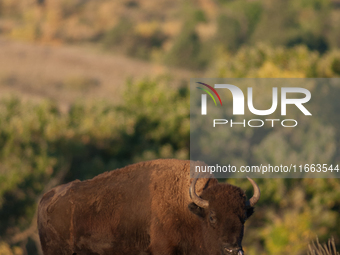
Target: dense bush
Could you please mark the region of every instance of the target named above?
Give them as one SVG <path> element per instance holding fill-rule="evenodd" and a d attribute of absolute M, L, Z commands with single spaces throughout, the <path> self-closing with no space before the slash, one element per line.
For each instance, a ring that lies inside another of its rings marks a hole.
<path fill-rule="evenodd" d="M 61 114 L 52 102 L 46 102 L 38 104 L 24 103 L 15 98 L 3 99 L 0 102 L 0 235 L 6 239 L 29 227 L 33 218 L 39 196 L 50 182 L 56 178 L 60 181 L 65 182 L 77 179 L 85 180 L 105 171 L 125 166 L 130 163 L 157 158 L 188 158 L 189 121 L 188 94 L 186 88 L 174 89 L 170 87 L 169 82 L 165 79 L 150 81 L 146 80 L 138 83 L 129 83 L 125 97 L 125 103 L 117 107 L 108 102 L 83 102 L 75 103 L 67 114 Z"/>
<path fill-rule="evenodd" d="M 152 56 L 152 51 L 155 50 L 155 51 L 160 49 L 167 38 L 165 34 L 160 30 L 159 26 L 155 22 L 140 24 L 136 26 L 130 21 L 126 19 L 122 19 L 122 20 L 110 30 L 103 36 L 103 44 L 105 49 L 109 50 L 113 50 L 129 56 L 136 57 L 144 59 L 150 59 Z"/>
<path fill-rule="evenodd" d="M 85 180 L 103 172 L 135 162 L 157 158 L 178 158 L 187 159 L 189 155 L 189 93 L 187 87 L 173 88 L 169 80 L 163 77 L 159 79 L 145 80 L 136 83 L 128 81 L 124 98 L 124 103 L 116 106 L 104 101 L 74 103 L 68 113 L 61 113 L 53 103 L 47 102 L 37 104 L 24 102 L 14 98 L 0 100 L 0 170 L 0 236 L 9 243 L 26 247 L 30 254 L 36 254 L 35 247 L 22 241 L 16 243 L 11 241 L 12 237 L 31 226 L 39 196 L 51 186 L 77 179 Z M 308 242 L 318 236 L 322 242 L 332 235 L 336 237 L 340 235 L 338 212 L 340 208 L 340 182 L 336 179 L 259 179 L 258 182 L 262 190 L 262 196 L 254 215 L 247 223 L 244 244 L 247 254 L 305 254 Z M 251 150 L 242 155 L 242 160 L 248 164 L 263 160 L 273 163 L 281 162 L 281 157 L 296 155 L 303 157 L 309 156 L 338 161 L 338 157 L 334 151 L 339 145 L 338 134 L 333 130 L 338 130 L 340 123 L 338 119 L 326 117 L 338 109 L 337 101 L 329 99 L 330 95 L 335 98 L 340 95 L 339 89 L 330 90 L 312 91 L 319 95 L 316 104 L 328 105 L 323 116 L 326 122 L 323 126 L 305 124 L 304 132 L 297 134 L 286 132 L 282 135 L 279 131 L 249 134 L 245 138 L 242 132 L 235 134 L 233 139 L 245 139 L 244 146 L 237 151 L 248 150 L 248 141 Z M 275 148 L 278 139 L 294 141 L 286 155 L 275 155 Z M 318 139 L 332 139 L 316 156 L 314 149 L 307 156 L 303 153 L 314 148 Z M 247 189 L 251 196 L 251 188 L 249 182 L 241 179 L 231 179 L 227 182 Z M 1 243 L 0 249 L 7 250 L 12 249 L 5 243 Z M 18 252 L 21 248 L 13 247 L 13 253 Z M 303 48 L 302 54 L 312 54 Z M 294 55 L 299 66 L 298 55 Z M 230 150 L 235 146 L 230 142 Z M 322 129 L 326 132 L 321 137 Z M 334 242 L 339 243 L 337 237 Z"/>
<path fill-rule="evenodd" d="M 243 77 L 254 78 L 327 78 L 337 77 L 340 75 L 339 70 L 340 56 L 338 50 L 333 50 L 321 56 L 317 51 L 310 51 L 307 47 L 302 45 L 288 48 L 282 46 L 278 47 L 272 47 L 261 43 L 251 47 L 247 46 L 242 47 L 233 55 L 225 51 L 220 53 L 219 56 L 210 67 L 209 76 L 212 77 L 228 77 L 239 78 Z"/>
<path fill-rule="evenodd" d="M 323 54 L 340 46 L 340 33 L 337 25 L 340 21 L 340 12 L 336 1 L 326 0 L 314 0 L 310 1 L 302 0 L 277 0 L 274 5 L 271 1 L 263 0 L 216 1 L 190 2 L 175 2 L 168 0 L 163 0 L 157 5 L 151 5 L 146 2 L 128 1 L 113 2 L 108 0 L 89 1 L 83 0 L 72 1 L 36 0 L 0 0 L 0 34 L 16 39 L 53 43 L 93 43 L 98 46 L 103 46 L 107 50 L 149 60 L 163 61 L 168 65 L 200 70 L 205 68 L 219 56 L 219 48 L 233 53 L 243 46 L 250 46 L 260 43 L 265 43 L 272 46 L 293 47 L 297 45 L 306 45 L 308 49 Z"/>

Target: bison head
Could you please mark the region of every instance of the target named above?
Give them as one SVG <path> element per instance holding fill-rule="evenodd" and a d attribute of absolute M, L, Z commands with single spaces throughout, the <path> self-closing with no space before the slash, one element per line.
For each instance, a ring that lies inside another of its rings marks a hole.
<path fill-rule="evenodd" d="M 256 183 L 252 179 L 248 178 L 252 184 L 254 191 L 254 195 L 250 200 L 246 201 L 245 193 L 239 188 L 228 184 L 219 184 L 211 186 L 202 192 L 201 197 L 198 196 L 195 191 L 196 178 L 192 183 L 189 192 L 192 202 L 188 206 L 190 211 L 200 217 L 202 225 L 202 239 L 203 237 L 205 247 L 211 255 L 243 255 L 242 245 L 241 245 L 244 229 L 244 222 L 253 214 L 253 206 L 256 204 L 260 197 L 260 190 Z"/>

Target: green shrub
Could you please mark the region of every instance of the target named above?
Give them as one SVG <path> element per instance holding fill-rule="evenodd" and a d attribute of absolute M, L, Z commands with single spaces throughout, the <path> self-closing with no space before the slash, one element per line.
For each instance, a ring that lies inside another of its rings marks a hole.
<path fill-rule="evenodd" d="M 47 101 L 42 103 L 24 103 L 14 98 L 0 100 L 0 236 L 4 236 L 11 231 L 27 228 L 35 212 L 38 197 L 44 190 L 45 185 L 65 171 L 62 181 L 66 182 L 76 179 L 87 179 L 109 170 L 139 161 L 160 158 L 188 158 L 189 130 L 189 110 L 188 93 L 186 88 L 175 89 L 170 86 L 171 82 L 166 77 L 154 80 L 145 80 L 137 83 L 129 82 L 127 88 L 123 104 L 116 106 L 109 102 L 100 101 L 94 102 L 80 102 L 73 104 L 68 113 L 61 113 L 53 103 Z"/>
<path fill-rule="evenodd" d="M 204 69 L 207 65 L 212 56 L 211 57 L 211 52 L 208 51 L 209 48 L 201 40 L 195 30 L 195 22 L 190 21 L 183 25 L 183 27 L 180 33 L 176 39 L 175 39 L 171 48 L 165 55 L 165 62 L 167 65 L 174 66 L 191 69 Z"/>

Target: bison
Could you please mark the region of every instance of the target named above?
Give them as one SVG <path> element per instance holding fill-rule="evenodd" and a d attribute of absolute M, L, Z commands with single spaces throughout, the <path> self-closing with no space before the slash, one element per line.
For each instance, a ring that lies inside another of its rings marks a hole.
<path fill-rule="evenodd" d="M 253 214 L 253 207 L 260 198 L 260 190 L 254 181 L 248 178 L 252 184 L 254 191 L 253 197 L 247 201 L 245 194 L 240 188 L 227 184 L 222 184 L 207 174 L 201 178 L 190 178 L 190 166 L 200 165 L 204 163 L 185 160 L 163 159 L 137 163 L 117 170 L 104 173 L 90 180 L 82 181 L 78 180 L 56 187 L 44 194 L 39 204 L 38 211 L 38 229 L 44 255 L 85 255 L 173 255 L 177 254 L 214 255 L 243 255 L 243 250 L 241 245 L 244 229 L 244 222 Z"/>

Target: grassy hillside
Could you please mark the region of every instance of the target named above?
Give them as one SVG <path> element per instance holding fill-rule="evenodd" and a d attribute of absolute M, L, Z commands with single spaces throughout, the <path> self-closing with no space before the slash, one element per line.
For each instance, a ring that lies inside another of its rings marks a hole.
<path fill-rule="evenodd" d="M 201 70 L 207 68 L 218 55 L 220 50 L 225 50 L 233 53 L 245 45 L 254 45 L 261 42 L 274 46 L 280 46 L 293 47 L 300 44 L 306 45 L 310 50 L 315 50 L 322 54 L 340 46 L 340 33 L 338 27 L 340 20 L 340 6 L 338 0 L 280 0 L 273 2 L 269 0 L 214 0 L 180 1 L 161 0 L 156 2 L 149 0 L 144 1 L 132 0 L 115 1 L 105 0 L 90 1 L 84 0 L 67 1 L 63 0 L 0 0 L 0 34 L 14 39 L 53 44 L 93 44 L 100 48 L 138 58 L 164 63 L 168 65 Z"/>
<path fill-rule="evenodd" d="M 116 103 L 103 99 L 91 101 L 85 100 L 70 104 L 69 110 L 61 112 L 57 104 L 50 101 L 44 101 L 36 103 L 15 98 L 3 98 L 0 102 L 0 210 L 0 249 L 4 249 L 6 255 L 25 252 L 38 255 L 39 245 L 35 223 L 35 209 L 41 194 L 55 185 L 77 179 L 85 180 L 103 172 L 134 162 L 159 158 L 176 158 L 187 159 L 189 155 L 189 93 L 187 84 L 171 86 L 171 78 L 163 77 L 125 83 L 121 103 Z M 247 254 L 307 254 L 307 244 L 317 236 L 323 242 L 333 235 L 339 246 L 339 233 L 340 183 L 338 179 L 259 179 L 258 182 L 262 191 L 262 196 L 254 216 L 247 222 L 244 246 Z M 321 55 L 304 47 L 286 48 L 259 47 L 242 48 L 234 57 L 225 55 L 230 61 L 216 63 L 213 74 L 225 75 L 238 77 L 275 75 L 281 77 L 308 77 L 312 75 L 323 76 L 327 73 L 336 72 L 333 55 Z M 328 149 L 322 152 L 322 157 L 329 162 L 338 162 L 339 141 L 339 119 L 331 115 L 339 108 L 337 99 L 340 95 L 339 88 L 311 91 L 319 96 L 310 107 L 317 111 L 319 105 L 328 105 L 322 116 L 326 121 L 324 127 L 305 122 L 305 132 L 293 137 L 289 132 L 279 135 L 280 139 L 294 140 L 297 146 L 307 140 L 312 149 L 317 139 L 324 139 Z M 251 153 L 241 159 L 250 164 L 253 154 L 280 161 L 281 155 L 275 155 L 275 148 L 278 134 L 274 130 L 263 134 L 257 138 L 256 146 L 250 147 Z M 227 181 L 250 191 L 250 183 L 245 180 L 237 179 Z M 293 152 L 303 157 L 305 150 L 298 149 Z M 325 131 L 323 136 L 317 135 Z M 246 55 L 248 61 L 243 61 Z"/>
<path fill-rule="evenodd" d="M 117 55 L 105 54 L 91 47 L 59 46 L 44 46 L 31 43 L 26 43 L 5 39 L 0 37 L 0 87 L 1 98 L 5 95 L 16 95 L 26 100 L 32 99 L 40 101 L 43 99 L 55 100 L 65 111 L 76 99 L 84 99 L 91 100 L 103 98 L 109 100 L 113 103 L 120 103 L 127 79 L 140 79 L 148 77 L 163 76 L 172 76 L 170 86 L 178 86 L 183 79 L 187 79 L 191 77 L 191 72 L 170 68 L 157 64 L 148 63 L 141 60 L 131 59 L 121 55 Z"/>
<path fill-rule="evenodd" d="M 199 0 L 195 1 L 83 0 L 0 0 L 0 255 L 40 255 L 35 216 L 37 202 L 42 194 L 53 186 L 76 179 L 84 180 L 103 172 L 135 162 L 157 158 L 174 158 L 187 159 L 189 155 L 189 102 L 188 79 L 192 77 L 340 77 L 340 71 L 340 2 L 336 0 L 261 0 Z M 246 225 L 244 244 L 245 252 L 250 255 L 261 254 L 266 255 L 307 254 L 307 244 L 317 236 L 323 243 L 333 235 L 336 246 L 340 246 L 340 183 L 338 179 L 257 179 L 263 194 L 254 215 Z M 289 134 L 265 133 L 256 139 L 256 146 L 250 147 L 245 155 L 268 155 L 274 160 L 281 160 L 274 154 L 278 139 L 295 140 L 297 158 L 301 144 L 314 148 L 316 139 L 324 139 L 328 149 L 319 154 L 326 159 L 339 161 L 340 141 L 339 137 L 340 119 L 333 113 L 339 111 L 340 88 L 325 89 L 312 92 L 318 96 L 313 106 L 316 112 L 322 105 L 326 106 L 324 116 L 326 128 L 307 122 L 305 132 L 295 136 Z M 251 187 L 247 181 L 238 179 L 227 181 L 250 191 Z M 245 156 L 243 162 L 251 162 L 252 158 Z"/>

